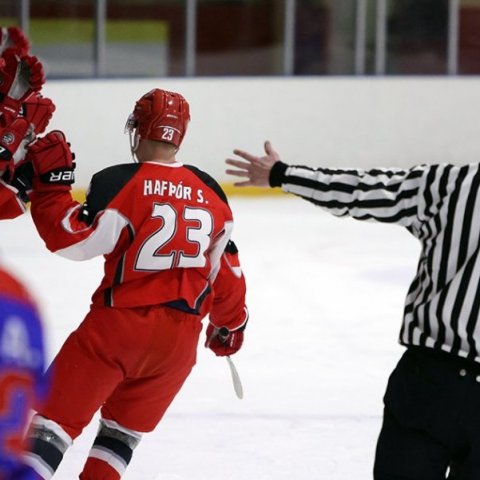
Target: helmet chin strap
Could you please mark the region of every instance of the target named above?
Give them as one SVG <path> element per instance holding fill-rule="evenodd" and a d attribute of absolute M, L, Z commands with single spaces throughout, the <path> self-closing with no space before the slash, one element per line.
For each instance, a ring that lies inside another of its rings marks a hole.
<path fill-rule="evenodd" d="M 129 138 L 130 150 L 134 163 L 138 163 L 139 161 L 136 155 L 136 151 L 138 148 L 140 139 L 138 133 L 138 129 L 136 123 L 135 117 L 132 112 L 127 119 L 124 130 L 124 132 L 129 134 Z"/>
<path fill-rule="evenodd" d="M 129 132 L 130 151 L 131 151 L 132 158 L 134 163 L 138 163 L 139 161 L 136 155 L 136 152 L 138 148 L 139 144 L 139 140 L 140 138 L 137 132 L 137 128 Z"/>

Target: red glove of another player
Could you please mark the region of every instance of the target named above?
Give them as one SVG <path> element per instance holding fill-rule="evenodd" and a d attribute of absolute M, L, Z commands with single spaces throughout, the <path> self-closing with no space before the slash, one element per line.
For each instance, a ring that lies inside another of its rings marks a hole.
<path fill-rule="evenodd" d="M 37 57 L 28 55 L 20 56 L 14 48 L 10 48 L 5 51 L 0 59 L 0 92 L 2 99 L 2 103 L 7 104 L 10 108 L 14 108 L 16 101 L 20 103 L 24 101 L 34 92 L 40 91 L 41 87 L 45 82 L 45 77 L 43 67 Z"/>
<path fill-rule="evenodd" d="M 243 329 L 230 331 L 228 328 L 224 327 L 218 328 L 210 323 L 207 328 L 206 333 L 207 339 L 204 347 L 210 348 L 217 356 L 228 356 L 236 353 L 241 347 L 243 343 L 244 335 Z"/>
<path fill-rule="evenodd" d="M 34 138 L 30 136 L 29 124 L 24 118 L 17 118 L 9 125 L 0 129 L 0 168 L 4 169 L 8 167 L 13 158 L 15 163 L 20 160 L 19 156 L 23 156 L 25 143 Z"/>
<path fill-rule="evenodd" d="M 20 114 L 33 126 L 33 130 L 36 135 L 38 135 L 44 132 L 56 108 L 52 101 L 48 98 L 44 97 L 35 91 L 22 105 Z"/>
<path fill-rule="evenodd" d="M 19 55 L 27 55 L 30 46 L 27 39 L 19 27 L 9 27 L 7 28 L 0 28 L 0 55 L 2 55 L 5 50 L 9 48 L 14 48 Z"/>
<path fill-rule="evenodd" d="M 64 133 L 58 130 L 55 130 L 40 138 L 29 147 L 26 160 L 32 162 L 35 174 L 33 185 L 34 191 L 71 190 L 71 186 L 74 182 L 74 157 L 67 142 Z"/>

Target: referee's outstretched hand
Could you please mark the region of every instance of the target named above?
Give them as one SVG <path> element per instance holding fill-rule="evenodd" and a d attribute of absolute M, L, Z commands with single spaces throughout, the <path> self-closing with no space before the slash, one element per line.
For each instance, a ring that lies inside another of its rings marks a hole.
<path fill-rule="evenodd" d="M 242 150 L 236 149 L 232 152 L 236 155 L 240 157 L 245 161 L 229 158 L 224 161 L 228 164 L 237 168 L 235 169 L 227 169 L 226 173 L 230 175 L 248 179 L 246 180 L 234 183 L 235 186 L 269 186 L 269 178 L 270 172 L 274 164 L 280 160 L 279 154 L 272 147 L 270 141 L 266 141 L 264 147 L 266 155 L 262 156 L 256 156 Z"/>

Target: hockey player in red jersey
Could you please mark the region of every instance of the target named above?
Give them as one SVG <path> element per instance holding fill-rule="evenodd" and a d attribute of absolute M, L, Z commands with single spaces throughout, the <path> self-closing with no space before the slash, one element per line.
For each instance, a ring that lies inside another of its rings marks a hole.
<path fill-rule="evenodd" d="M 195 364 L 202 317 L 209 315 L 206 345 L 218 355 L 231 355 L 240 349 L 248 316 L 245 304 L 245 281 L 238 262 L 237 250 L 230 238 L 234 221 L 225 194 L 214 180 L 198 168 L 178 162 L 175 157 L 189 123 L 189 104 L 177 93 L 154 89 L 139 99 L 127 123 L 131 138 L 131 149 L 138 162 L 109 167 L 94 175 L 84 205 L 71 200 L 70 190 L 73 179 L 73 164 L 71 152 L 62 133 L 55 131 L 36 141 L 28 150 L 35 172 L 32 196 L 32 216 L 39 233 L 50 250 L 72 260 L 86 260 L 99 255 L 105 256 L 104 278 L 93 295 L 91 309 L 77 330 L 69 336 L 50 367 L 51 394 L 32 422 L 30 463 L 43 478 L 48 479 L 53 476 L 66 450 L 100 408 L 100 428 L 79 479 L 86 480 L 117 480 L 122 476 L 143 433 L 154 430 Z"/>

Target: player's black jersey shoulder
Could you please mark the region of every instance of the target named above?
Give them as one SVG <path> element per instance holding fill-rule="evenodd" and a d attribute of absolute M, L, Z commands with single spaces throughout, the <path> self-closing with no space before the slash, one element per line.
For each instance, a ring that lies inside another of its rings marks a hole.
<path fill-rule="evenodd" d="M 228 200 L 225 193 L 221 187 L 215 179 L 205 172 L 194 166 L 190 165 L 184 165 L 185 168 L 189 170 L 193 173 L 199 178 L 220 197 L 220 199 L 228 205 Z"/>
<path fill-rule="evenodd" d="M 98 212 L 104 210 L 107 206 L 132 178 L 140 168 L 142 164 L 134 163 L 121 164 L 108 167 L 94 174 L 91 180 L 87 194 L 86 201 L 82 209 L 82 215 L 87 224 L 91 224 Z"/>

